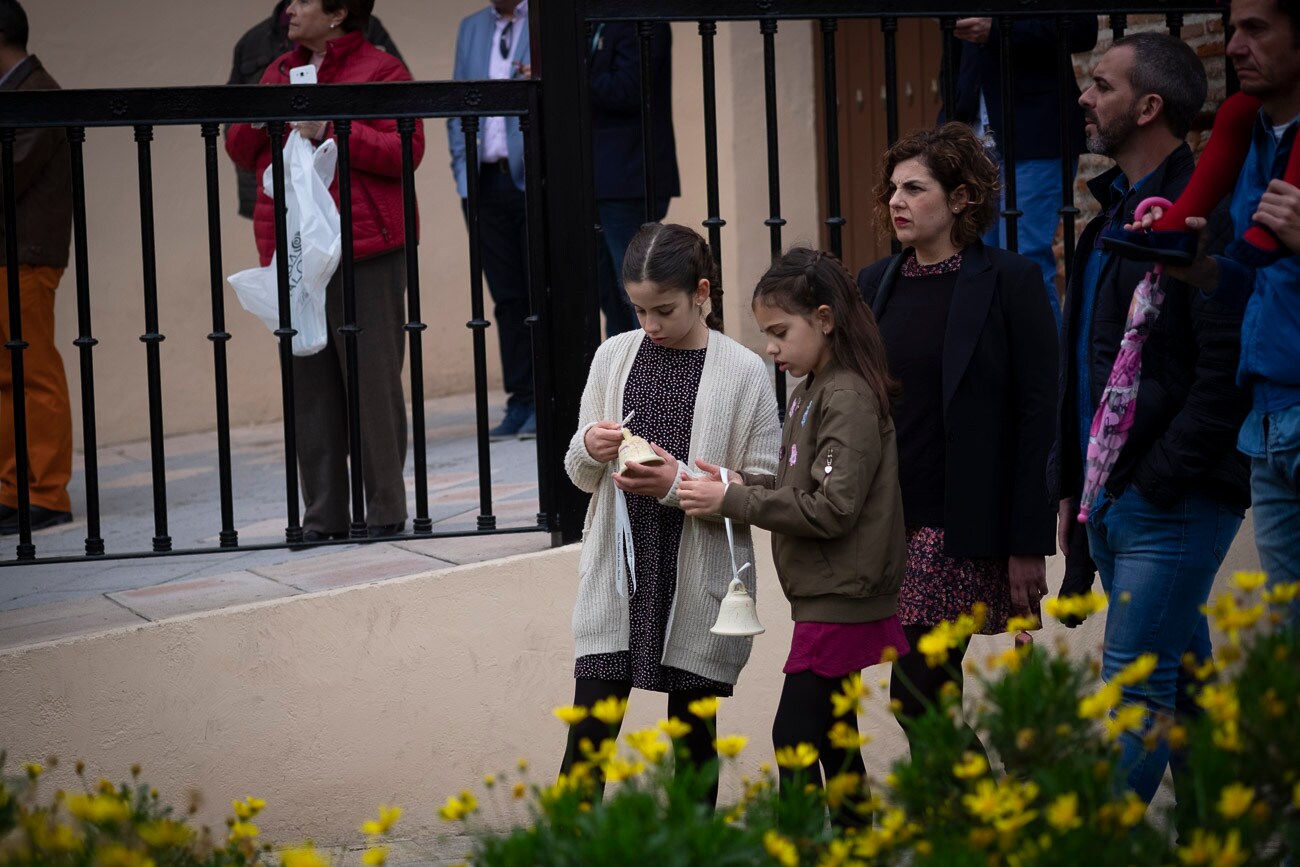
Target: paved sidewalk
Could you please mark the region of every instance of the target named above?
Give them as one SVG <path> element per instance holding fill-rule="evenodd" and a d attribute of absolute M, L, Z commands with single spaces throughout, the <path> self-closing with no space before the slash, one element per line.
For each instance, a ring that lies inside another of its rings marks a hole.
<path fill-rule="evenodd" d="M 544 549 L 550 544 L 549 533 L 534 532 L 495 536 L 330 546 L 295 552 L 280 549 L 53 564 L 11 565 L 0 567 L 0 650 L 246 603 L 374 581 Z M 473 396 L 465 395 L 427 401 L 429 506 L 434 532 L 475 531 L 479 500 Z M 278 422 L 232 430 L 232 476 L 235 522 L 241 545 L 282 541 L 286 524 L 282 426 Z M 215 431 L 168 437 L 165 444 L 168 529 L 174 549 L 217 546 L 221 524 Z M 143 441 L 99 449 L 101 529 L 108 553 L 151 551 L 154 526 L 150 445 Z M 535 525 L 538 505 L 535 440 L 512 440 L 491 445 L 493 510 L 499 528 Z M 38 557 L 83 555 L 86 531 L 83 461 L 77 454 L 71 491 L 75 522 L 33 534 Z M 413 456 L 407 454 L 406 483 L 411 520 L 415 516 Z M 0 563 L 14 561 L 17 536 L 0 539 Z M 504 408 L 498 399 L 489 412 L 490 423 L 498 421 Z"/>

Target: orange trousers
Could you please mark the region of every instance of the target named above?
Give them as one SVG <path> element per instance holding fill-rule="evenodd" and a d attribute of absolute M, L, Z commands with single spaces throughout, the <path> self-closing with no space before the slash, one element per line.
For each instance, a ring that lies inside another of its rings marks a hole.
<path fill-rule="evenodd" d="M 59 511 L 72 511 L 67 489 L 72 469 L 72 431 L 70 402 L 63 362 L 55 343 L 55 293 L 64 269 L 19 265 L 22 338 L 30 345 L 23 352 L 30 501 L 32 505 Z M 0 349 L 0 504 L 17 507 L 17 467 L 14 424 L 12 355 L 8 350 Z M 0 266 L 0 289 L 6 301 L 0 307 L 0 341 L 7 342 L 10 338 L 7 267 Z"/>

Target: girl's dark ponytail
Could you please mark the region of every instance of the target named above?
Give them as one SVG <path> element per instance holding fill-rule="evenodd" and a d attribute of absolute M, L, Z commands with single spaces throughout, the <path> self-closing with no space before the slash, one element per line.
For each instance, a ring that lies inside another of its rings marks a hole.
<path fill-rule="evenodd" d="M 648 223 L 643 225 L 631 241 L 625 253 L 622 276 L 624 284 L 632 282 L 653 282 L 665 291 L 671 287 L 692 295 L 700 279 L 708 279 L 710 288 L 710 311 L 706 317 L 706 325 L 713 330 L 722 331 L 722 292 L 714 259 L 704 238 L 690 228 L 675 224 Z"/>
<path fill-rule="evenodd" d="M 882 416 L 888 415 L 891 401 L 900 391 L 898 383 L 889 376 L 884 344 L 872 312 L 862 299 L 851 275 L 839 260 L 830 255 L 804 247 L 796 247 L 787 251 L 760 280 L 755 290 L 753 302 L 773 305 L 794 314 L 811 317 L 823 304 L 831 309 L 835 329 L 830 334 L 833 354 L 838 364 L 857 373 L 865 380 L 877 399 Z"/>

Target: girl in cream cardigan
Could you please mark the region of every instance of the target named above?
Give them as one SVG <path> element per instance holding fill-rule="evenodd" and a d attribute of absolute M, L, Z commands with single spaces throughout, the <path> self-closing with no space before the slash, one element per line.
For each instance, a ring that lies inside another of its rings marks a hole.
<path fill-rule="evenodd" d="M 698 455 L 723 456 L 721 463 L 746 473 L 774 474 L 779 444 L 777 407 L 767 367 L 757 355 L 721 333 L 719 317 L 704 307 L 721 305 L 708 244 L 694 230 L 676 225 L 646 224 L 633 239 L 624 258 L 623 281 L 643 329 L 609 338 L 596 352 L 583 395 L 578 428 L 569 445 L 564 465 L 574 485 L 593 494 L 586 517 L 573 628 L 576 654 L 574 706 L 588 708 L 609 697 L 625 702 L 633 687 L 668 694 L 667 715 L 690 726 L 676 744 L 710 787 L 701 795 L 716 803 L 716 753 L 708 725 L 691 707 L 693 702 L 728 696 L 748 658 L 753 639 L 710 634 L 732 574 L 725 527 L 719 518 L 686 518 L 676 498 L 680 474 Z M 625 416 L 628 430 L 650 442 L 662 465 L 629 463 L 622 473 L 613 473 Z M 570 728 L 563 770 L 584 759 L 582 740 L 598 745 L 611 734 L 607 725 L 590 717 Z M 749 529 L 742 525 L 735 532 L 737 563 L 754 562 Z M 756 591 L 752 569 L 741 574 L 751 594 Z"/>

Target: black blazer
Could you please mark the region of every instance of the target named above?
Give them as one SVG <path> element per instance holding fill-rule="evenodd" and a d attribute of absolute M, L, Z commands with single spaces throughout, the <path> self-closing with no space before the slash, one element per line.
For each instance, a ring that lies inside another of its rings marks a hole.
<path fill-rule="evenodd" d="M 1012 24 L 1012 67 L 1015 120 L 1015 160 L 1048 159 L 1061 157 L 1060 113 L 1062 106 L 1057 75 L 1060 55 L 1057 21 L 1050 17 L 1016 18 Z M 999 149 L 1003 151 L 1000 24 L 995 20 L 987 42 L 979 45 L 954 39 L 956 76 L 956 106 L 945 106 L 940 116 L 972 124 L 978 119 L 979 93 L 983 89 L 990 122 Z M 1097 43 L 1099 18 L 1094 14 L 1070 15 L 1069 52 L 1076 53 L 1091 51 Z M 1082 107 L 1078 106 L 1079 88 L 1071 75 L 1068 101 L 1063 105 L 1069 117 L 1068 153 L 1075 158 L 1085 149 Z"/>
<path fill-rule="evenodd" d="M 961 557 L 1000 557 L 1012 555 L 1052 555 L 1055 550 L 1055 504 L 1048 483 L 1048 457 L 1054 440 L 1057 390 L 1057 340 L 1055 322 L 1037 265 L 1019 254 L 984 246 L 978 239 L 964 250 L 944 340 L 943 379 L 943 421 L 946 434 L 944 516 L 945 553 Z M 857 283 L 878 321 L 887 317 L 902 255 L 881 260 L 859 272 Z"/>
<path fill-rule="evenodd" d="M 592 38 L 589 71 L 595 195 L 596 199 L 643 199 L 645 195 L 641 109 L 640 45 L 635 24 L 630 22 L 608 22 L 597 26 Z M 667 199 L 681 194 L 672 117 L 671 29 L 663 22 L 654 24 L 651 36 L 652 98 L 656 199 Z"/>

